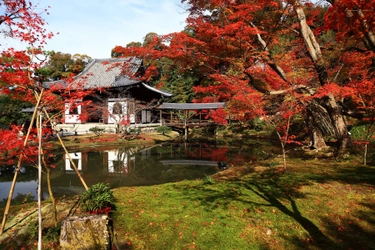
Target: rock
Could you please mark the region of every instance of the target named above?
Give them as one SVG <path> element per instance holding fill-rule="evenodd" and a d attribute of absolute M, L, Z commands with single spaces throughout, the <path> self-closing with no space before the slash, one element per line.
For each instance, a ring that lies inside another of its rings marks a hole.
<path fill-rule="evenodd" d="M 106 250 L 110 250 L 112 245 L 112 229 L 111 222 L 107 215 L 92 215 L 88 216 L 80 216 L 68 217 L 62 221 L 61 227 L 60 242 L 61 249 L 66 250 L 87 250 L 102 249 Z"/>

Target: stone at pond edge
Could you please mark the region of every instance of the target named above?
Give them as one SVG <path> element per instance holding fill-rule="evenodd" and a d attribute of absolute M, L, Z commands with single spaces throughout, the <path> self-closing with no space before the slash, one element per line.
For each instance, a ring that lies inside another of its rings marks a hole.
<path fill-rule="evenodd" d="M 60 242 L 61 249 L 66 250 L 73 250 L 71 249 L 80 250 L 88 249 L 92 250 L 97 249 L 111 250 L 112 240 L 111 236 L 112 231 L 112 227 L 109 219 L 107 215 L 91 215 L 89 216 L 80 216 L 68 217 L 62 221 L 61 227 Z"/>

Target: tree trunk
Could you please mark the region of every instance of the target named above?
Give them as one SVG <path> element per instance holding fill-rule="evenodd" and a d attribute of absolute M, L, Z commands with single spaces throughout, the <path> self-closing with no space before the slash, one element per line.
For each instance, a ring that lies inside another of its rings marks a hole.
<path fill-rule="evenodd" d="M 307 112 L 305 118 L 305 122 L 307 126 L 308 131 L 310 136 L 310 143 L 311 141 L 310 148 L 313 149 L 319 149 L 327 146 L 326 145 L 323 135 L 322 131 L 319 128 L 315 123 L 315 120 L 312 111 L 308 108 L 307 107 Z"/>
<path fill-rule="evenodd" d="M 57 214 L 56 201 L 53 194 L 50 177 L 50 168 L 46 166 L 47 177 L 47 184 L 48 190 L 52 203 L 52 215 L 53 221 L 55 228 L 57 225 Z"/>
<path fill-rule="evenodd" d="M 315 36 L 310 28 L 307 23 L 305 14 L 302 6 L 298 0 L 294 2 L 294 10 L 297 15 L 300 25 L 300 31 L 303 38 L 304 39 L 304 43 L 309 53 L 311 59 L 314 65 L 315 69 L 318 74 L 319 81 L 322 87 L 324 85 L 328 82 L 328 75 L 323 59 L 319 43 L 316 41 Z M 333 95 L 330 94 L 322 100 L 323 104 L 329 115 L 337 140 L 337 149 L 342 149 L 347 147 L 349 143 L 349 135 L 340 109 Z"/>
<path fill-rule="evenodd" d="M 324 98 L 323 102 L 326 109 L 331 119 L 331 120 L 337 140 L 337 148 L 338 150 L 347 148 L 349 146 L 350 138 L 344 119 L 341 113 L 341 110 L 332 94 L 330 94 Z"/>
<path fill-rule="evenodd" d="M 368 165 L 367 164 L 367 154 L 368 150 L 368 146 L 367 142 L 364 146 L 364 150 L 363 161 L 364 166 Z"/>

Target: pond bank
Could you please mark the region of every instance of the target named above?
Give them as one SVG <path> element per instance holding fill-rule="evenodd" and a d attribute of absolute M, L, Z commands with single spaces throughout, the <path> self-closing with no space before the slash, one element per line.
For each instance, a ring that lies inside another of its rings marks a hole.
<path fill-rule="evenodd" d="M 63 137 L 62 136 L 62 140 L 65 146 L 68 150 L 72 150 L 79 149 L 87 147 L 87 148 L 112 147 L 123 146 L 146 145 L 152 145 L 161 142 L 168 141 L 176 139 L 180 135 L 176 132 L 172 132 L 168 134 L 164 135 L 160 133 L 154 132 L 150 132 L 148 133 L 141 134 L 134 136 L 125 136 L 122 134 L 103 134 L 99 136 L 94 133 L 90 133 L 83 135 L 74 135 Z M 61 149 L 61 144 L 57 138 L 51 140 L 52 147 L 56 149 Z"/>

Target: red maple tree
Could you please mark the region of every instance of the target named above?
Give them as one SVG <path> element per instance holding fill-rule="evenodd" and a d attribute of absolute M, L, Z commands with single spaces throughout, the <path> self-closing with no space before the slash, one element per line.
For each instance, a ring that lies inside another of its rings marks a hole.
<path fill-rule="evenodd" d="M 0 94 L 9 96 L 20 101 L 30 103 L 35 106 L 35 111 L 30 123 L 30 127 L 24 130 L 20 127 L 13 125 L 7 130 L 0 130 L 0 160 L 5 163 L 17 164 L 16 170 L 13 183 L 15 183 L 22 161 L 38 167 L 37 160 L 37 155 L 40 151 L 42 155 L 42 164 L 48 175 L 50 168 L 55 167 L 47 162 L 50 157 L 46 140 L 51 133 L 51 129 L 49 125 L 54 117 L 46 111 L 54 111 L 58 114 L 63 112 L 64 108 L 61 98 L 54 94 L 55 89 L 45 89 L 43 81 L 35 72 L 42 67 L 45 62 L 47 53 L 42 49 L 48 39 L 52 38 L 53 34 L 45 29 L 45 22 L 42 16 L 44 13 L 48 13 L 48 8 L 40 10 L 39 6 L 33 4 L 32 1 L 20 0 L 5 0 L 0 3 L 2 11 L 0 17 L 0 24 L 3 29 L 10 38 L 20 41 L 26 45 L 28 49 L 21 50 L 17 50 L 10 48 L 1 52 L 0 59 Z M 46 115 L 42 125 L 40 119 L 36 119 L 36 111 L 42 112 Z M 69 97 L 72 99 L 80 98 L 85 93 L 79 90 Z M 53 195 L 50 186 L 49 178 L 47 178 L 50 196 L 54 202 Z M 7 211 L 4 216 L 1 231 L 2 234 L 4 228 Z M 39 139 L 43 141 L 43 147 L 37 147 Z M 6 211 L 9 209 L 10 199 L 8 199 Z M 54 213 L 55 222 L 56 224 L 56 209 Z"/>
<path fill-rule="evenodd" d="M 271 116 L 283 112 L 283 104 L 289 95 L 298 100 L 299 112 L 304 115 L 313 148 L 325 147 L 324 135 L 336 136 L 338 149 L 345 149 L 349 144 L 350 140 L 344 116 L 365 112 L 356 100 L 358 96 L 373 95 L 369 92 L 364 92 L 358 85 L 373 83 L 373 32 L 374 18 L 370 10 L 374 10 L 374 1 L 361 1 L 357 5 L 352 1 L 328 1 L 333 5 L 317 6 L 307 1 L 269 1 L 259 0 L 250 2 L 222 0 L 212 1 L 183 0 L 189 13 L 185 31 L 155 37 L 142 47 L 124 48 L 120 46 L 115 48 L 116 53 L 126 56 L 136 56 L 144 59 L 149 67 L 146 71 L 145 80 L 163 72 L 157 71 L 160 59 L 167 58 L 173 61 L 173 66 L 181 72 L 193 72 L 201 81 L 194 88 L 198 101 L 205 102 L 225 101 L 227 116 L 239 120 L 247 120 L 257 117 Z"/>

